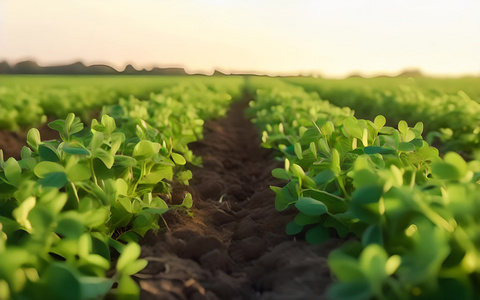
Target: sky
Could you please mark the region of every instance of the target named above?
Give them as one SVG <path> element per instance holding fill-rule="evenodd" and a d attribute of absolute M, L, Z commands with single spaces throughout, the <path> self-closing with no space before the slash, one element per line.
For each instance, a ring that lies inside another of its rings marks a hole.
<path fill-rule="evenodd" d="M 139 0 L 0 0 L 0 60 L 5 59 L 12 63 L 28 59 L 36 60 L 40 65 L 71 63 L 80 60 L 88 64 L 107 63 L 121 71 L 128 62 L 139 68 L 182 66 L 190 73 L 210 73 L 217 69 L 227 72 L 250 71 L 272 74 L 317 74 L 329 77 L 340 77 L 355 73 L 370 76 L 381 74 L 396 74 L 405 69 L 418 68 L 430 75 L 455 76 L 466 74 L 480 75 L 480 0 L 474 0 L 328 0 Z"/>

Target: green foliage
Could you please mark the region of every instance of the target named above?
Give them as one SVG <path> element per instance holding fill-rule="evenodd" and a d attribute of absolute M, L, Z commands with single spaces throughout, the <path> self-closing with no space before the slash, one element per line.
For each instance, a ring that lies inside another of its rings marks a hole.
<path fill-rule="evenodd" d="M 444 152 L 453 151 L 462 152 L 473 157 L 479 157 L 478 149 L 480 126 L 478 119 L 480 111 L 480 99 L 479 78 L 438 79 L 418 77 L 414 78 L 403 78 L 350 78 L 342 80 L 303 78 L 289 78 L 285 81 L 302 87 L 309 92 L 316 92 L 323 98 L 338 106 L 345 106 L 355 110 L 356 116 L 372 120 L 378 115 L 385 115 L 389 121 L 389 126 L 403 121 L 404 124 L 399 124 L 399 131 L 403 133 L 406 121 L 411 124 L 422 122 L 425 126 L 425 133 L 426 139 L 430 144 L 435 140 L 441 143 L 440 149 Z"/>
<path fill-rule="evenodd" d="M 479 293 L 480 268 L 478 234 L 480 230 L 480 194 L 478 161 L 467 162 L 457 153 L 449 152 L 441 159 L 438 151 L 422 139 L 423 123 L 418 123 L 412 127 L 405 121 L 398 122 L 397 128 L 386 126 L 386 117 L 378 116 L 373 121 L 358 119 L 341 109 L 317 99 L 323 107 L 321 114 L 311 113 L 308 125 L 305 109 L 311 107 L 312 99 L 295 87 L 285 85 L 280 88 L 266 86 L 257 91 L 256 102 L 251 102 L 250 111 L 254 121 L 263 131 L 263 146 L 274 148 L 285 161 L 285 169 L 275 169 L 272 173 L 275 177 L 290 181 L 283 187 L 272 187 L 276 194 L 276 207 L 279 211 L 294 205 L 299 213 L 287 226 L 287 234 L 294 235 L 304 231 L 307 242 L 320 245 L 331 236 L 356 236 L 358 240 L 332 252 L 328 260 L 331 269 L 339 281 L 330 290 L 330 298 L 335 299 L 445 299 L 451 298 L 472 299 Z M 291 109 L 295 111 L 297 118 L 291 120 L 281 115 Z"/>
<path fill-rule="evenodd" d="M 49 127 L 59 132 L 60 140 L 42 141 L 38 129 L 31 129 L 26 137 L 29 147 L 22 150 L 22 159 L 18 161 L 13 158 L 4 159 L 0 151 L 0 266 L 0 298 L 29 299 L 99 299 L 110 293 L 121 299 L 139 298 L 139 288 L 131 276 L 146 267 L 147 261 L 140 258 L 140 246 L 135 242 L 150 230 L 157 230 L 162 213 L 174 208 L 189 209 L 193 204 L 192 194 L 187 193 L 181 205 L 168 205 L 164 199 L 169 199 L 173 179 L 187 185 L 193 174 L 186 167 L 194 158 L 186 144 L 202 136 L 202 120 L 223 115 L 233 97 L 226 92 L 217 92 L 213 86 L 182 86 L 154 96 L 159 101 L 121 100 L 119 105 L 103 108 L 114 116 L 103 114 L 100 120 L 93 119 L 90 127 L 86 126 L 71 112 L 65 119 L 49 122 Z M 137 105 L 149 107 L 144 120 L 135 115 Z M 118 261 L 112 267 L 110 251 L 111 247 L 120 253 Z M 198 99 L 212 94 L 216 100 L 209 103 Z M 234 95 L 238 85 L 229 85 Z M 113 270 L 113 274 L 106 278 L 108 270 Z"/>
<path fill-rule="evenodd" d="M 74 113 L 85 122 L 90 122 L 93 110 L 99 110 L 105 105 L 111 105 L 117 103 L 118 99 L 132 96 L 142 99 L 148 99 L 150 94 L 162 92 L 165 88 L 175 86 L 180 82 L 187 85 L 194 83 L 202 85 L 219 87 L 227 89 L 229 94 L 236 98 L 241 94 L 240 86 L 242 82 L 242 77 L 230 77 L 184 76 L 180 77 L 170 76 L 88 76 L 16 75 L 0 75 L 0 129 L 17 130 L 46 123 L 49 118 L 63 118 L 70 113 Z"/>

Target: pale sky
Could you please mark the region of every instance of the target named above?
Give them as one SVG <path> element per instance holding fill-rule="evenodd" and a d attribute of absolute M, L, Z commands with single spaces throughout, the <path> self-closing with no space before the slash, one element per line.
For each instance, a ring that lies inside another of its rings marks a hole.
<path fill-rule="evenodd" d="M 251 71 L 275 73 L 309 72 L 313 71 L 326 76 L 343 76 L 355 72 L 371 75 L 382 73 L 394 74 L 405 68 L 420 68 L 428 74 L 445 75 L 480 74 L 480 0 L 474 0 L 328 0 L 196 0 L 0 0 L 0 59 L 16 62 L 26 59 L 34 59 L 42 65 L 69 63 L 82 59 L 86 64 L 107 63 L 121 70 L 128 62 L 139 68 L 157 66 L 183 66 L 190 72 L 210 72 L 215 68 L 225 71 Z"/>

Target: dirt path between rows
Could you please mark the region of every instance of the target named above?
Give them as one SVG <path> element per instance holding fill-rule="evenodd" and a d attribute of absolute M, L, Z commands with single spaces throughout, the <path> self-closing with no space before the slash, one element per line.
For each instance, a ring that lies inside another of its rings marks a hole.
<path fill-rule="evenodd" d="M 233 105 L 225 119 L 206 122 L 204 129 L 204 140 L 190 145 L 195 154 L 203 157 L 204 167 L 194 170 L 194 178 L 188 188 L 194 195 L 193 219 L 183 211 L 171 212 L 164 215 L 170 231 L 155 237 L 151 236 L 143 241 L 142 256 L 149 260 L 149 265 L 136 277 L 142 289 L 141 299 L 322 299 L 332 279 L 325 259 L 330 250 L 339 246 L 343 240 L 333 239 L 320 246 L 310 246 L 300 238 L 296 239 L 285 234 L 285 225 L 293 219 L 295 211 L 277 212 L 274 207 L 275 194 L 269 189 L 270 184 L 279 186 L 283 183 L 270 175 L 271 170 L 282 165 L 272 159 L 272 153 L 259 147 L 260 139 L 256 129 L 243 115 L 247 100 Z M 186 187 L 176 187 L 173 199 L 180 198 Z"/>

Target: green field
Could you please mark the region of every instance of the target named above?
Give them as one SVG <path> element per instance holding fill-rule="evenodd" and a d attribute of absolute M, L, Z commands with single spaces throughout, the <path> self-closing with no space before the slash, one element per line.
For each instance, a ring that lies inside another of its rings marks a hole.
<path fill-rule="evenodd" d="M 121 98 L 127 98 L 131 96 L 141 99 L 149 99 L 151 93 L 158 93 L 167 87 L 179 84 L 204 84 L 212 86 L 229 82 L 241 82 L 241 78 L 234 79 L 216 78 L 201 76 L 178 77 L 172 76 L 66 76 L 44 75 L 0 75 L 0 129 L 10 129 L 15 130 L 24 129 L 44 123 L 47 119 L 60 118 L 65 118 L 68 113 L 72 112 L 80 116 L 84 121 L 88 121 L 92 111 L 101 109 L 103 105 L 115 103 Z"/>
<path fill-rule="evenodd" d="M 423 122 L 425 129 L 425 138 L 431 143 L 435 142 L 444 152 L 450 150 L 459 151 L 468 156 L 477 155 L 479 139 L 480 127 L 480 79 L 473 77 L 454 79 L 439 79 L 419 77 L 411 78 L 401 78 L 350 78 L 343 80 L 315 79 L 311 78 L 292 78 L 285 81 L 303 87 L 306 91 L 318 93 L 320 97 L 338 106 L 347 106 L 354 110 L 356 116 L 371 120 L 377 115 L 381 114 L 386 117 L 390 125 L 398 124 L 399 121 L 404 120 L 409 124 Z"/>
<path fill-rule="evenodd" d="M 19 132 L 49 122 L 49 127 L 58 132 L 59 140 L 44 141 L 38 129 L 30 129 L 19 159 L 5 157 L 0 151 L 0 299 L 100 299 L 106 296 L 121 299 L 139 298 L 140 288 L 132 276 L 146 267 L 147 261 L 141 255 L 142 238 L 148 233 L 169 230 L 164 215 L 178 216 L 183 212 L 194 221 L 195 196 L 187 187 L 192 180 L 192 171 L 199 167 L 210 168 L 190 149 L 203 139 L 205 132 L 215 132 L 228 143 L 226 132 L 204 125 L 210 120 L 225 118 L 232 104 L 239 103 L 249 107 L 242 111 L 258 129 L 258 142 L 284 166 L 273 169 L 272 176 L 281 180 L 273 189 L 276 211 L 296 212 L 286 227 L 286 234 L 314 245 L 322 245 L 333 238 L 345 239 L 345 245 L 329 253 L 328 264 L 335 279 L 327 295 L 333 299 L 473 299 L 480 293 L 480 162 L 479 158 L 480 108 L 480 78 L 443 79 L 423 78 L 350 78 L 344 80 L 226 76 L 222 77 L 191 76 L 187 77 L 119 76 L 0 76 L 0 129 Z M 178 204 L 171 201 L 179 185 L 184 193 Z M 236 183 L 243 190 L 249 189 L 247 181 Z M 246 147 L 238 136 L 237 148 Z M 216 203 L 221 205 L 225 194 Z"/>

